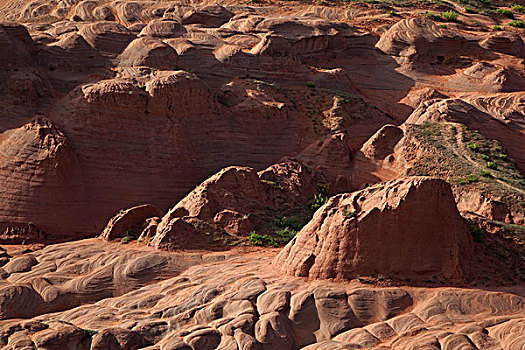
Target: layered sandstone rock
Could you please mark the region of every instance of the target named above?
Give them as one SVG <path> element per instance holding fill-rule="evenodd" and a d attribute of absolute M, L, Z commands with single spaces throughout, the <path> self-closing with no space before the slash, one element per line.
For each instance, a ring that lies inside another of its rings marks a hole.
<path fill-rule="evenodd" d="M 150 244 L 163 249 L 209 247 L 222 246 L 231 239 L 230 235 L 239 236 L 245 236 L 254 229 L 263 229 L 273 220 L 272 216 L 276 212 L 284 212 L 298 205 L 302 206 L 306 210 L 305 204 L 317 191 L 317 178 L 313 170 L 299 163 L 291 161 L 287 161 L 273 165 L 258 173 L 253 168 L 239 167 L 227 167 L 206 180 L 186 196 L 165 215 L 157 226 L 156 232 Z"/>
<path fill-rule="evenodd" d="M 313 218 L 283 250 L 273 262 L 277 269 L 291 275 L 318 278 L 352 279 L 359 275 L 382 275 L 421 279 L 435 275 L 451 280 L 469 279 L 470 275 L 469 259 L 473 251 L 473 243 L 467 228 L 456 207 L 450 186 L 442 180 L 422 177 L 415 177 L 379 184 L 351 194 L 344 194 L 333 197 L 320 209 L 316 213 Z"/>

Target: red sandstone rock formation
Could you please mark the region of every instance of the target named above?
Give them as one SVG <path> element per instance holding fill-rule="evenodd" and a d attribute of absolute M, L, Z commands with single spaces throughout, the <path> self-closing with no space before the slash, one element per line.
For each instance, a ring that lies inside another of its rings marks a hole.
<path fill-rule="evenodd" d="M 334 196 L 321 208 L 317 211 L 310 223 L 302 229 L 274 260 L 276 268 L 290 275 L 319 278 L 351 279 L 361 275 L 381 275 L 420 279 L 426 279 L 432 276 L 453 280 L 469 279 L 470 275 L 469 259 L 473 253 L 473 242 L 466 225 L 456 207 L 450 186 L 442 180 L 422 177 L 413 177 L 379 184 L 357 192 Z"/>

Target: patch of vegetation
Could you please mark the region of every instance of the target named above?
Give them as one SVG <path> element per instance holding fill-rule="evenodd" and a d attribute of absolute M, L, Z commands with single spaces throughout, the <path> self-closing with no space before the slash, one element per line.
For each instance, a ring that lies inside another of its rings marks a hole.
<path fill-rule="evenodd" d="M 278 216 L 275 220 L 275 225 L 281 228 L 287 228 L 298 231 L 304 226 L 303 222 L 296 218 L 291 217 L 291 218 L 284 216 Z"/>
<path fill-rule="evenodd" d="M 317 185 L 317 189 L 319 193 L 325 196 L 328 196 L 330 190 L 330 186 L 329 183 L 318 183 Z"/>
<path fill-rule="evenodd" d="M 500 14 L 508 18 L 513 19 L 514 19 L 514 13 L 512 11 L 505 9 L 498 8 L 497 10 L 496 8 L 496 13 Z"/>
<path fill-rule="evenodd" d="M 252 245 L 259 246 L 270 246 L 277 247 L 278 243 L 276 239 L 266 234 L 262 235 L 258 234 L 254 231 L 253 231 L 249 234 L 248 239 L 248 240 Z"/>
<path fill-rule="evenodd" d="M 496 25 L 492 28 L 497 31 L 502 31 L 503 30 L 501 26 L 497 25 Z"/>
<path fill-rule="evenodd" d="M 470 183 L 478 182 L 479 180 L 480 179 L 476 176 L 474 175 L 470 175 L 467 177 L 467 181 Z"/>
<path fill-rule="evenodd" d="M 498 167 L 496 163 L 492 161 L 488 161 L 486 164 L 486 167 L 490 169 L 497 169 Z"/>
<path fill-rule="evenodd" d="M 308 81 L 306 85 L 307 85 L 308 88 L 314 89 L 316 88 L 316 84 L 314 82 L 310 81 Z"/>
<path fill-rule="evenodd" d="M 482 159 L 486 161 L 490 161 L 490 157 L 488 155 L 482 154 L 480 155 L 481 159 Z"/>
<path fill-rule="evenodd" d="M 126 236 L 127 237 L 123 237 L 121 240 L 122 245 L 123 244 L 127 244 L 131 239 L 130 237 Z"/>
<path fill-rule="evenodd" d="M 469 6 L 468 6 L 466 7 L 465 8 L 465 12 L 468 13 L 473 14 L 478 12 L 473 8 Z"/>
<path fill-rule="evenodd" d="M 492 178 L 493 177 L 491 173 L 487 171 L 481 170 L 479 174 L 480 176 L 488 178 Z"/>
<path fill-rule="evenodd" d="M 425 15 L 428 19 L 435 20 L 440 20 L 441 18 L 440 16 L 431 11 L 426 11 Z"/>
<path fill-rule="evenodd" d="M 87 329 L 83 329 L 85 330 L 83 331 L 87 333 L 89 337 L 92 337 L 98 333 L 98 331 L 94 330 Z"/>
<path fill-rule="evenodd" d="M 476 143 L 470 143 L 466 146 L 473 151 L 477 152 L 478 150 L 479 152 L 479 145 Z"/>
<path fill-rule="evenodd" d="M 441 13 L 441 17 L 445 20 L 451 22 L 452 22 L 456 21 L 458 17 L 458 13 L 452 10 L 448 10 L 450 11 L 443 12 Z"/>
<path fill-rule="evenodd" d="M 308 203 L 309 208 L 314 212 L 316 211 L 327 202 L 328 198 L 328 197 L 319 193 L 317 194 L 315 194 L 313 199 Z"/>
<path fill-rule="evenodd" d="M 317 3 L 319 6 L 327 6 L 328 4 L 328 2 L 324 0 L 318 0 Z"/>
<path fill-rule="evenodd" d="M 517 4 L 513 5 L 511 7 L 512 11 L 513 10 L 520 13 L 525 14 L 525 6 Z"/>
<path fill-rule="evenodd" d="M 348 219 L 357 217 L 357 213 L 354 211 L 347 211 L 345 214 L 345 219 Z"/>
<path fill-rule="evenodd" d="M 447 27 L 447 25 L 445 24 L 440 24 L 439 26 L 442 28 L 446 29 Z"/>
<path fill-rule="evenodd" d="M 471 235 L 476 242 L 481 243 L 482 241 L 483 234 L 483 230 L 479 227 L 473 224 L 469 223 L 468 226 L 469 231 Z"/>
<path fill-rule="evenodd" d="M 398 13 L 396 11 L 392 10 L 390 12 L 389 10 L 389 15 L 392 16 L 398 16 Z"/>
<path fill-rule="evenodd" d="M 522 20 L 514 20 L 510 22 L 509 25 L 510 26 L 518 28 L 525 28 L 525 22 Z"/>

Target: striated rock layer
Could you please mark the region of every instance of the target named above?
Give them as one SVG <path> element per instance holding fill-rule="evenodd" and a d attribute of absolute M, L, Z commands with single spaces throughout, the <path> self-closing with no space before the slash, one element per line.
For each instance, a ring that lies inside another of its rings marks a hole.
<path fill-rule="evenodd" d="M 311 222 L 306 225 L 275 259 L 273 263 L 278 269 L 290 275 L 317 278 L 352 279 L 359 275 L 381 275 L 420 279 L 438 276 L 450 280 L 461 280 L 470 278 L 469 260 L 474 251 L 473 242 L 466 225 L 456 207 L 451 189 L 445 181 L 433 178 L 413 177 L 379 184 L 354 193 L 337 195 L 329 199 L 325 205 L 316 212 Z"/>

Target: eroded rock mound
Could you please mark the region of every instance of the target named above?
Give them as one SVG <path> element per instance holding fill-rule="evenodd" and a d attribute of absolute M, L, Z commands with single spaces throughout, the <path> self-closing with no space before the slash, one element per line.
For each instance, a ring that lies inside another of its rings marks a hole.
<path fill-rule="evenodd" d="M 450 186 L 444 180 L 422 177 L 413 177 L 375 185 L 367 189 L 349 194 L 343 194 L 330 198 L 326 205 L 319 209 L 310 223 L 302 229 L 274 260 L 273 264 L 284 273 L 313 278 L 351 279 L 359 275 L 384 275 L 418 279 L 436 276 L 451 280 L 461 280 L 469 277 L 469 267 L 468 260 L 473 250 L 473 244 L 467 228 L 456 207 Z"/>
<path fill-rule="evenodd" d="M 467 47 L 468 41 L 460 35 L 446 29 L 441 28 L 433 22 L 429 20 L 420 18 L 412 18 L 399 21 L 383 34 L 375 47 L 389 55 L 407 58 L 412 61 L 417 59 L 422 60 L 434 59 L 439 56 L 444 56 L 453 55 L 459 52 L 463 52 Z"/>
<path fill-rule="evenodd" d="M 241 167 L 227 167 L 206 180 L 186 196 L 163 217 L 157 227 L 155 237 L 151 237 L 151 244 L 161 249 L 209 247 L 221 246 L 234 236 L 245 236 L 254 229 L 264 229 L 271 217 L 276 211 L 280 212 L 301 204 L 306 209 L 305 203 L 317 192 L 316 181 L 316 175 L 312 169 L 294 161 L 284 161 L 257 173 L 253 168 Z M 144 235 L 143 239 L 150 241 Z"/>

